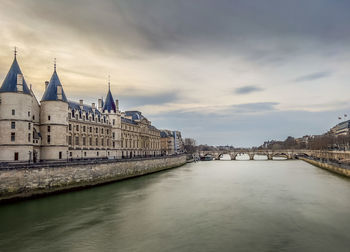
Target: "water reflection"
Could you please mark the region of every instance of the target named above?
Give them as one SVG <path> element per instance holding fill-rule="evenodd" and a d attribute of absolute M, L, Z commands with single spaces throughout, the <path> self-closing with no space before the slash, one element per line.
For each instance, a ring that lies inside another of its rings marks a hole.
<path fill-rule="evenodd" d="M 348 222 L 350 218 L 350 180 L 338 176 L 300 161 L 278 162 L 274 161 L 254 162 L 229 162 L 211 161 L 189 164 L 183 167 L 151 175 L 75 192 L 7 205 L 0 206 L 0 251 L 348 251 L 350 238 L 350 228 Z"/>

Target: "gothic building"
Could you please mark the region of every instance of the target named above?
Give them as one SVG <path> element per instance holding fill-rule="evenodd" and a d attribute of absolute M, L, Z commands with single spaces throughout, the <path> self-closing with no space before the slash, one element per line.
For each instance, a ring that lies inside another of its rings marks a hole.
<path fill-rule="evenodd" d="M 14 59 L 9 71 L 6 76 L 0 89 L 0 162 L 31 162 L 95 158 L 107 158 L 111 159 L 136 157 L 141 156 L 155 156 L 161 154 L 160 145 L 160 131 L 153 126 L 139 111 L 132 111 L 120 112 L 118 104 L 118 100 L 114 100 L 109 85 L 105 101 L 99 98 L 97 107 L 94 102 L 90 105 L 84 104 L 83 100 L 76 102 L 68 100 L 56 70 L 56 66 L 49 82 L 45 82 L 45 91 L 40 103 L 36 98 L 31 88 L 27 84 L 19 67 L 15 53 Z"/>

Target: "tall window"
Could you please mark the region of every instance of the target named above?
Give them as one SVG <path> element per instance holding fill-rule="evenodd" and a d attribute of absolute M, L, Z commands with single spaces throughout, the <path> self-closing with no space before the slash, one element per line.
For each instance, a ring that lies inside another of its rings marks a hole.
<path fill-rule="evenodd" d="M 49 134 L 47 137 L 47 143 L 50 144 L 51 139 Z"/>
<path fill-rule="evenodd" d="M 48 115 L 48 119 L 50 122 L 51 117 L 52 116 Z"/>
<path fill-rule="evenodd" d="M 79 125 L 76 125 L 76 131 L 79 131 Z"/>
<path fill-rule="evenodd" d="M 72 136 L 69 136 L 68 139 L 68 144 L 71 145 L 72 145 Z"/>
<path fill-rule="evenodd" d="M 19 160 L 19 154 L 20 153 L 16 152 L 14 154 L 14 159 L 15 161 Z"/>
<path fill-rule="evenodd" d="M 62 152 L 59 152 L 59 159 L 62 159 Z"/>
<path fill-rule="evenodd" d="M 28 123 L 28 130 L 32 129 L 31 128 L 31 123 Z"/>
<path fill-rule="evenodd" d="M 89 140 L 89 144 L 91 147 L 92 143 L 92 138 L 90 136 Z"/>
<path fill-rule="evenodd" d="M 83 137 L 83 144 L 85 147 L 86 143 L 86 139 L 87 138 Z"/>
<path fill-rule="evenodd" d="M 97 147 L 98 145 L 98 138 L 97 137 L 95 142 Z"/>
<path fill-rule="evenodd" d="M 79 145 L 79 138 L 80 137 L 76 136 L 75 141 L 75 145 Z"/>
<path fill-rule="evenodd" d="M 11 141 L 14 142 L 15 140 L 15 133 L 13 131 L 11 134 Z"/>
<path fill-rule="evenodd" d="M 115 119 L 113 119 L 113 125 L 115 125 Z"/>
<path fill-rule="evenodd" d="M 83 126 L 83 132 L 86 132 L 86 126 Z"/>
<path fill-rule="evenodd" d="M 31 135 L 32 134 L 28 133 L 28 142 L 31 142 Z"/>
<path fill-rule="evenodd" d="M 15 124 L 15 122 L 11 122 L 11 129 L 15 129 L 16 122 Z"/>
<path fill-rule="evenodd" d="M 28 117 L 30 117 L 30 111 L 28 111 Z"/>
<path fill-rule="evenodd" d="M 16 110 L 12 109 L 12 115 L 15 115 L 15 111 Z"/>
<path fill-rule="evenodd" d="M 69 125 L 69 130 L 73 129 L 72 128 L 72 125 L 70 123 Z"/>
<path fill-rule="evenodd" d="M 50 126 L 47 126 L 47 132 L 51 132 L 51 130 Z"/>

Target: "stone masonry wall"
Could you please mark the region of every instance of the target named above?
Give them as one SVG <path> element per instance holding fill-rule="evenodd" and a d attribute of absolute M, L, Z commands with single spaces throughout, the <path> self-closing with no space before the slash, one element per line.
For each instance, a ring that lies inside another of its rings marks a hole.
<path fill-rule="evenodd" d="M 95 185 L 119 180 L 143 175 L 180 166 L 186 163 L 186 155 L 169 157 L 152 159 L 116 162 L 101 163 L 77 165 L 70 165 L 68 164 L 57 167 L 52 167 L 48 166 L 39 168 L 17 169 L 0 170 L 0 201 L 19 198 L 23 198 L 41 194 L 45 194 L 70 189 Z"/>
<path fill-rule="evenodd" d="M 345 169 L 340 167 L 335 166 L 337 165 L 331 165 L 333 164 L 326 163 L 319 161 L 306 158 L 299 158 L 299 159 L 309 163 L 318 167 L 329 171 L 332 172 L 348 177 L 350 177 L 350 171 L 349 169 Z"/>

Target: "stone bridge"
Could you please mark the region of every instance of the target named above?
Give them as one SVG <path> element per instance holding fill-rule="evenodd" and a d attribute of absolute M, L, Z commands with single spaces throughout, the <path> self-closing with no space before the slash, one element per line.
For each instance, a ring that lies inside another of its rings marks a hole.
<path fill-rule="evenodd" d="M 342 160 L 350 160 L 350 151 L 338 151 L 316 150 L 286 150 L 280 149 L 282 150 L 263 150 L 265 149 L 257 150 L 246 150 L 224 151 L 200 151 L 199 156 L 203 157 L 207 155 L 210 155 L 218 161 L 224 154 L 228 154 L 231 158 L 231 160 L 236 160 L 237 155 L 245 154 L 249 155 L 249 159 L 254 160 L 255 155 L 260 155 L 267 156 L 267 160 L 271 160 L 275 157 L 284 157 L 287 159 L 295 159 L 301 156 L 306 157 L 310 157 L 322 159 L 335 160 L 339 161 Z"/>

